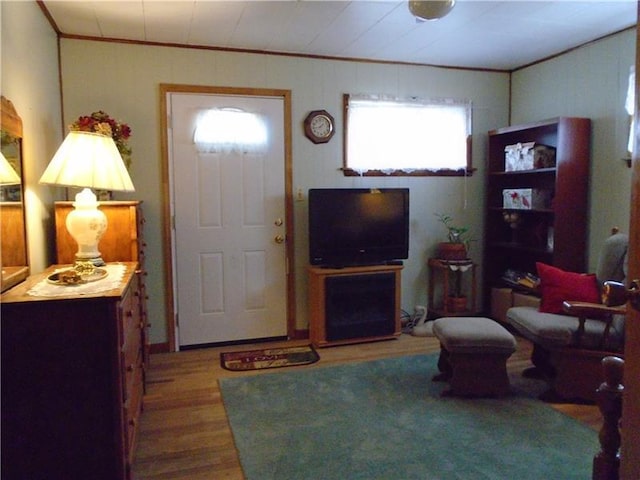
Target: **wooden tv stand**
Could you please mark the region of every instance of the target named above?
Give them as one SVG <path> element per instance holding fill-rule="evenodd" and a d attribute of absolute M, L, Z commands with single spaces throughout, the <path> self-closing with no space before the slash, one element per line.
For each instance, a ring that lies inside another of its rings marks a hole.
<path fill-rule="evenodd" d="M 309 328 L 311 341 L 315 347 L 324 347 L 390 339 L 395 338 L 401 334 L 400 312 L 401 294 L 401 272 L 403 264 L 336 268 L 330 268 L 310 266 L 308 271 Z M 351 317 L 378 318 L 377 325 L 362 325 L 361 331 L 358 318 L 349 325 Z M 345 332 L 335 334 L 336 324 L 345 324 Z"/>

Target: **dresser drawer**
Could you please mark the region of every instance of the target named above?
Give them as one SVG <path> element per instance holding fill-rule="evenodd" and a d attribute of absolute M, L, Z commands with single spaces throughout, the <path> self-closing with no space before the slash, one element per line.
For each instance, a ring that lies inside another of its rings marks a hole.
<path fill-rule="evenodd" d="M 126 344 L 126 348 L 123 352 L 123 368 L 124 372 L 123 377 L 123 400 L 126 401 L 130 398 L 133 385 L 137 379 L 136 376 L 138 370 L 142 369 L 142 361 L 141 336 L 137 335 Z"/>
<path fill-rule="evenodd" d="M 123 303 L 122 310 L 122 329 L 123 333 L 122 344 L 123 392 L 123 400 L 127 401 L 131 395 L 132 386 L 136 380 L 137 370 L 141 369 L 142 363 L 142 331 L 140 293 L 136 276 L 132 281 L 131 287 L 128 291 Z"/>
<path fill-rule="evenodd" d="M 138 278 L 138 275 L 134 275 L 130 285 L 122 299 L 120 306 L 121 332 L 120 343 L 124 346 L 128 339 L 135 329 L 139 329 L 141 305 L 140 298 L 140 290 Z"/>
<path fill-rule="evenodd" d="M 125 428 L 127 443 L 127 450 L 126 454 L 128 465 L 132 463 L 135 450 L 137 428 L 142 408 L 143 392 L 143 385 L 142 381 L 143 377 L 142 366 L 139 362 L 131 373 L 132 382 L 129 396 L 124 403 L 124 408 Z"/>
<path fill-rule="evenodd" d="M 146 368 L 149 362 L 150 356 L 150 344 L 149 331 L 150 325 L 147 308 L 147 302 L 148 296 L 144 279 L 145 272 L 139 272 L 139 287 L 140 303 L 139 307 L 140 317 L 140 326 L 142 339 L 143 357 L 143 368 Z"/>

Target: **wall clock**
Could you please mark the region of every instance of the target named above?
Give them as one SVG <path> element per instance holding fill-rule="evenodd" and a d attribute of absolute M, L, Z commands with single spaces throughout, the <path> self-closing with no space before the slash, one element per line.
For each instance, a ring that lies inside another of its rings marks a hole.
<path fill-rule="evenodd" d="M 310 112 L 305 119 L 304 126 L 305 135 L 315 144 L 326 143 L 330 140 L 335 132 L 333 117 L 326 110 L 316 110 Z"/>

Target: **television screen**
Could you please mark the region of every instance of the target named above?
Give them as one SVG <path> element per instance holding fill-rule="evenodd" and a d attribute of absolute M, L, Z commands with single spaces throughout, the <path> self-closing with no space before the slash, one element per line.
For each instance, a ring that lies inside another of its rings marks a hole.
<path fill-rule="evenodd" d="M 349 266 L 381 264 L 408 258 L 409 232 L 409 188 L 370 189 L 309 189 L 309 229 L 310 261 L 311 265 L 334 266 Z"/>

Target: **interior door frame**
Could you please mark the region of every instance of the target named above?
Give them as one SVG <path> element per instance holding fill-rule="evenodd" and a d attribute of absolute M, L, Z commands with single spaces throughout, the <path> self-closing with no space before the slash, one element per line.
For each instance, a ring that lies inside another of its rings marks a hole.
<path fill-rule="evenodd" d="M 637 436 L 640 429 L 640 312 L 634 308 L 628 303 L 625 324 L 625 352 L 623 409 L 622 415 L 620 480 L 640 479 L 640 443 Z M 636 74 L 634 120 L 634 140 L 632 156 L 631 188 L 629 234 L 630 241 L 629 250 L 629 269 L 628 280 L 640 280 L 640 74 L 640 29 L 636 28 Z M 640 17 L 640 2 L 637 2 L 637 13 L 636 22 Z"/>
<path fill-rule="evenodd" d="M 167 116 L 168 109 L 167 100 L 168 94 L 172 93 L 234 95 L 283 98 L 284 111 L 284 132 L 285 218 L 285 248 L 286 296 L 287 334 L 288 338 L 295 338 L 295 319 L 296 305 L 295 288 L 293 187 L 292 186 L 292 143 L 291 120 L 291 91 L 280 89 L 245 88 L 174 84 L 160 84 L 160 107 L 162 174 L 163 250 L 164 258 L 170 260 L 165 262 L 165 310 L 167 314 L 166 333 L 169 351 L 174 352 L 178 350 L 176 331 L 178 320 L 175 302 L 173 243 L 173 232 L 175 225 L 171 208 L 171 187 L 169 169 L 169 144 Z"/>

